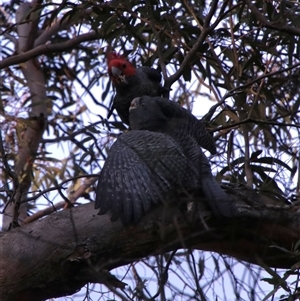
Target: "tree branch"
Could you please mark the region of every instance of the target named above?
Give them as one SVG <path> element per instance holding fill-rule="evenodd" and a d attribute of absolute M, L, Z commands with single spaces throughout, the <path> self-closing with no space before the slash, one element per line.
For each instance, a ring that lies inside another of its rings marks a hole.
<path fill-rule="evenodd" d="M 262 74 L 264 75 L 259 76 L 243 85 L 238 86 L 230 90 L 224 95 L 216 106 L 217 106 L 223 103 L 227 98 L 235 96 L 237 94 L 241 93 L 248 87 L 262 80 L 262 79 L 271 77 L 275 75 L 277 75 L 296 68 L 300 66 L 300 62 L 287 67 L 276 71 Z"/>
<path fill-rule="evenodd" d="M 261 23 L 264 26 L 268 28 L 273 29 L 278 31 L 287 33 L 293 35 L 300 36 L 300 30 L 298 27 L 285 25 L 283 23 L 277 24 L 273 22 L 268 21 L 265 17 L 257 8 L 254 4 L 252 4 L 250 0 L 245 0 L 246 3 L 251 11 Z"/>
<path fill-rule="evenodd" d="M 83 42 L 91 41 L 101 37 L 101 29 L 97 30 L 99 31 L 94 31 L 75 37 L 67 42 L 63 42 L 54 44 L 50 44 L 42 45 L 27 51 L 23 53 L 12 56 L 5 59 L 0 62 L 0 69 L 2 69 L 12 65 L 23 63 L 40 55 L 51 53 L 59 52 L 63 52 L 71 49 Z"/>
<path fill-rule="evenodd" d="M 253 263 L 263 263 L 274 267 L 289 268 L 299 260 L 291 248 L 300 238 L 300 205 L 273 205 L 269 202 L 276 202 L 265 196 L 260 195 L 251 189 L 234 187 L 230 192 L 233 201 L 237 204 L 238 216 L 227 220 L 212 217 L 205 204 L 208 200 L 194 199 L 193 211 L 186 212 L 184 203 L 180 208 L 171 205 L 167 207 L 157 205 L 138 225 L 125 227 L 118 221 L 112 223 L 107 215 L 99 216 L 92 203 L 56 213 L 43 219 L 0 235 L 0 251 L 2 255 L 0 266 L 0 289 L 6 292 L 3 301 L 19 300 L 24 301 L 41 300 L 73 293 L 88 282 L 99 282 L 111 286 L 123 286 L 118 281 L 110 276 L 106 271 L 154 254 L 159 254 L 182 248 L 206 250 L 226 254 Z M 185 199 L 176 199 L 176 203 L 179 203 Z"/>
<path fill-rule="evenodd" d="M 30 198 L 27 198 L 26 201 L 27 202 L 34 200 L 35 200 L 46 193 L 47 192 L 55 190 L 60 190 L 62 189 L 64 184 L 77 178 L 80 178 L 87 177 L 87 178 L 84 182 L 72 195 L 69 201 L 70 204 L 75 204 L 76 201 L 84 194 L 86 190 L 94 184 L 97 180 L 99 176 L 100 175 L 85 175 L 83 176 L 79 176 L 74 178 L 68 179 L 62 182 L 58 185 L 45 190 Z M 56 203 L 29 216 L 23 220 L 24 225 L 25 224 L 33 222 L 41 218 L 51 214 L 58 211 L 66 206 L 66 201 L 61 201 L 57 203 Z M 88 177 L 92 177 L 93 178 L 88 178 Z"/>
<path fill-rule="evenodd" d="M 267 124 L 275 126 L 288 127 L 300 128 L 300 124 L 285 123 L 268 120 L 260 120 L 251 118 L 247 118 L 238 122 L 234 122 L 234 123 L 223 126 L 218 127 L 214 129 L 211 129 L 210 132 L 217 132 L 225 129 L 234 128 L 240 125 L 247 123 L 263 124 Z"/>
<path fill-rule="evenodd" d="M 37 60 L 29 60 L 22 67 L 22 72 L 29 88 L 30 92 L 31 102 L 29 116 L 29 122 L 26 128 L 18 137 L 18 153 L 15 165 L 15 171 L 19 180 L 19 184 L 15 194 L 14 202 L 11 202 L 6 206 L 3 221 L 3 228 L 7 229 L 12 225 L 17 224 L 19 220 L 23 220 L 27 215 L 27 205 L 21 203 L 31 184 L 32 165 L 35 159 L 39 145 L 42 140 L 42 136 L 46 126 L 47 118 L 47 108 L 46 85 L 43 73 Z M 17 27 L 19 36 L 18 45 L 18 53 L 26 51 L 32 47 L 37 33 L 37 28 L 38 16 L 31 21 L 23 23 Z M 22 3 L 16 12 L 17 24 L 24 19 L 32 9 L 31 3 Z"/>
<path fill-rule="evenodd" d="M 165 80 L 165 85 L 163 86 L 167 89 L 170 89 L 171 85 L 180 78 L 188 64 L 193 60 L 199 48 L 206 38 L 209 33 L 218 25 L 216 24 L 213 26 L 209 27 L 209 24 L 214 14 L 217 7 L 218 1 L 214 0 L 211 5 L 211 6 L 210 10 L 205 19 L 205 21 L 199 37 L 197 41 L 192 48 L 185 57 L 179 69 L 171 76 Z"/>

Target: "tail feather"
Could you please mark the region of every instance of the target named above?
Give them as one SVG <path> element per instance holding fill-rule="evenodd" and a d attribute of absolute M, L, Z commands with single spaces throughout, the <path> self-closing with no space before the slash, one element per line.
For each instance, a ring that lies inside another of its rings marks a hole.
<path fill-rule="evenodd" d="M 202 189 L 206 198 L 208 199 L 209 205 L 212 210 L 215 214 L 219 216 L 230 217 L 234 216 L 236 209 L 234 205 L 234 204 L 230 198 L 218 184 L 213 176 L 209 177 L 203 177 L 202 182 Z"/>

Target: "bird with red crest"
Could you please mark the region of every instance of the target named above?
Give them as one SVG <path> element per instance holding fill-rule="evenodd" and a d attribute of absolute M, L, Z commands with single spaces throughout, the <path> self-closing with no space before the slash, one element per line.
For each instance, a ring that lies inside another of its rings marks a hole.
<path fill-rule="evenodd" d="M 133 99 L 144 95 L 151 96 L 162 96 L 164 89 L 161 84 L 161 74 L 153 68 L 146 66 L 136 68 L 123 56 L 113 51 L 108 51 L 107 58 L 108 73 L 116 92 L 110 112 L 110 115 L 115 108 L 123 123 L 129 125 L 129 110 L 130 104 Z"/>

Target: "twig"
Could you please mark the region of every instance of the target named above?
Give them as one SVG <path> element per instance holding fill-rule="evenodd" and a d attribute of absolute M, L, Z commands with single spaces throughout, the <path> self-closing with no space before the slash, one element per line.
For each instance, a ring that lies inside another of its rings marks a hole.
<path fill-rule="evenodd" d="M 264 124 L 274 125 L 278 126 L 282 126 L 289 127 L 287 126 L 298 128 L 300 128 L 300 124 L 293 124 L 283 123 L 272 121 L 260 120 L 251 118 L 247 118 L 247 119 L 224 126 L 211 130 L 211 132 L 214 132 L 230 128 L 233 128 L 239 126 L 239 125 L 251 122 L 255 123 Z"/>
<path fill-rule="evenodd" d="M 206 38 L 209 33 L 213 30 L 216 25 L 214 26 L 209 27 L 209 24 L 212 18 L 217 7 L 218 1 L 219 0 L 214 0 L 211 5 L 211 8 L 205 19 L 201 33 L 197 41 L 192 48 L 185 57 L 181 65 L 177 71 L 165 81 L 165 88 L 170 89 L 171 85 L 176 81 L 179 79 L 179 78 L 183 73 L 185 69 L 188 65 L 194 58 L 199 48 Z"/>
<path fill-rule="evenodd" d="M 293 65 L 283 69 L 268 73 L 266 73 L 247 83 L 243 85 L 233 88 L 224 95 L 220 101 L 220 103 L 224 102 L 227 98 L 234 96 L 236 94 L 240 93 L 246 88 L 257 82 L 258 82 L 262 79 L 269 77 L 291 70 L 300 66 L 300 62 Z"/>
<path fill-rule="evenodd" d="M 160 31 L 157 30 L 155 25 L 153 13 L 152 11 L 153 7 L 150 5 L 148 5 L 148 10 L 150 13 L 151 14 L 150 23 L 151 28 L 157 39 L 157 46 L 156 48 L 159 59 L 159 63 L 164 80 L 166 80 L 167 76 L 166 66 L 165 63 L 162 50 L 163 48 L 162 39 L 161 41 Z"/>
<path fill-rule="evenodd" d="M 66 180 L 58 185 L 62 187 L 66 182 L 71 181 L 77 178 L 90 177 L 94 177 L 90 179 L 86 179 L 85 183 L 80 186 L 72 195 L 73 196 L 69 199 L 70 203 L 74 204 L 79 197 L 83 194 L 85 190 L 96 182 L 99 175 L 87 175 L 83 176 L 79 176 L 71 179 Z M 45 209 L 39 211 L 35 213 L 23 220 L 23 223 L 27 224 L 39 219 L 40 218 L 49 215 L 54 212 L 65 207 L 66 203 L 65 201 L 61 201 Z M 33 197 L 35 199 L 40 196 L 49 191 L 51 191 L 57 189 L 57 187 L 53 187 L 51 188 L 46 190 Z"/>
<path fill-rule="evenodd" d="M 18 176 L 17 175 L 10 167 L 8 163 L 3 145 L 2 134 L 1 129 L 0 131 L 0 151 L 2 159 L 3 165 L 4 163 L 5 170 L 10 177 L 12 178 L 13 182 L 13 191 L 11 195 L 9 200 L 6 202 L 6 206 L 3 210 L 3 213 L 9 203 L 13 201 L 17 190 L 19 186 Z"/>
<path fill-rule="evenodd" d="M 62 187 L 68 182 L 72 181 L 76 179 L 83 178 L 87 178 L 94 177 L 92 178 L 99 177 L 99 174 L 95 175 L 91 174 L 87 175 L 83 175 L 74 177 L 63 181 L 59 184 L 57 186 L 46 189 L 32 197 L 28 198 L 25 199 L 27 200 L 22 201 L 22 203 L 27 202 L 29 202 L 35 200 L 44 194 L 48 192 L 53 191 L 59 189 L 66 189 Z M 90 185 L 94 183 L 97 179 L 93 179 L 93 181 L 91 181 Z M 74 196 L 73 194 L 72 200 L 73 200 Z M 81 189 L 79 187 L 79 189 L 77 191 Z M 74 201 L 70 201 L 72 202 Z"/>
<path fill-rule="evenodd" d="M 250 0 L 245 0 L 246 3 L 251 11 L 257 18 L 261 23 L 263 25 L 268 28 L 283 32 L 290 33 L 288 34 L 300 36 L 300 30 L 299 28 L 281 24 L 275 25 L 275 23 L 269 21 L 260 12 L 254 4 L 252 4 Z"/>
<path fill-rule="evenodd" d="M 175 249 L 171 254 L 168 260 L 163 272 L 161 274 L 159 283 L 159 287 L 157 293 L 151 297 L 151 300 L 155 300 L 160 294 L 161 290 L 161 287 L 167 282 L 168 276 L 168 271 L 174 257 L 177 251 L 177 249 Z"/>

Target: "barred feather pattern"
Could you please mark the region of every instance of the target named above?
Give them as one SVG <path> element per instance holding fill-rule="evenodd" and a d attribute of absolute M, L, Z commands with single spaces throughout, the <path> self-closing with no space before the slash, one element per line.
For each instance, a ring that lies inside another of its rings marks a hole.
<path fill-rule="evenodd" d="M 236 214 L 236 209 L 233 203 L 226 193 L 221 188 L 212 174 L 209 162 L 200 147 L 206 148 L 212 153 L 216 152 L 215 144 L 212 136 L 207 131 L 203 123 L 189 112 L 176 103 L 167 99 L 156 97 L 143 96 L 132 101 L 132 107 L 136 107 L 130 113 L 130 122 L 132 129 L 138 129 L 151 130 L 155 132 L 160 132 L 172 137 L 181 148 L 185 155 L 197 168 L 197 172 L 194 176 L 198 179 L 199 186 L 207 199 L 209 200 L 209 204 L 214 213 L 219 216 L 231 217 Z"/>
<path fill-rule="evenodd" d="M 112 221 L 121 218 L 124 224 L 132 222 L 137 223 L 142 217 L 147 212 L 157 203 L 166 202 L 170 193 L 176 191 L 184 191 L 193 188 L 200 188 L 207 199 L 212 210 L 218 216 L 232 217 L 236 210 L 230 199 L 216 181 L 211 172 L 210 164 L 200 147 L 204 145 L 211 151 L 215 150 L 214 142 L 202 123 L 194 116 L 175 103 L 163 98 L 143 96 L 133 100 L 130 112 L 130 125 L 133 130 L 120 136 L 111 148 L 107 159 L 101 172 L 97 187 L 95 208 L 100 209 L 99 214 L 104 214 L 110 210 Z"/>
<path fill-rule="evenodd" d="M 175 135 L 181 141 L 182 138 L 187 135 L 195 139 L 199 146 L 207 150 L 212 154 L 216 154 L 216 146 L 213 137 L 206 129 L 205 125 L 187 110 L 175 102 L 164 98 L 144 96 L 140 98 L 140 107 L 138 112 L 134 110 L 131 112 L 132 116 L 130 124 L 132 129 L 143 129 L 157 131 L 167 133 L 170 135 Z M 156 115 L 155 119 L 157 122 L 152 122 L 152 118 L 141 120 L 140 118 L 136 118 L 135 115 L 144 115 L 149 114 L 149 110 L 151 110 L 151 114 Z M 161 122 L 162 118 L 158 121 L 158 116 L 164 116 L 164 121 Z M 141 112 L 143 108 L 145 112 Z"/>
<path fill-rule="evenodd" d="M 195 176 L 197 169 L 189 158 L 184 153 L 180 145 L 171 137 L 161 133 L 135 130 L 122 134 L 111 148 L 108 156 L 100 175 L 96 192 L 96 196 L 95 209 L 101 208 L 99 214 L 103 214 L 110 210 L 113 221 L 120 217 L 125 225 L 130 222 L 137 223 L 142 217 L 154 205 L 161 202 L 165 202 L 168 194 L 172 190 L 180 190 L 180 188 L 195 187 L 199 186 L 198 180 Z"/>

